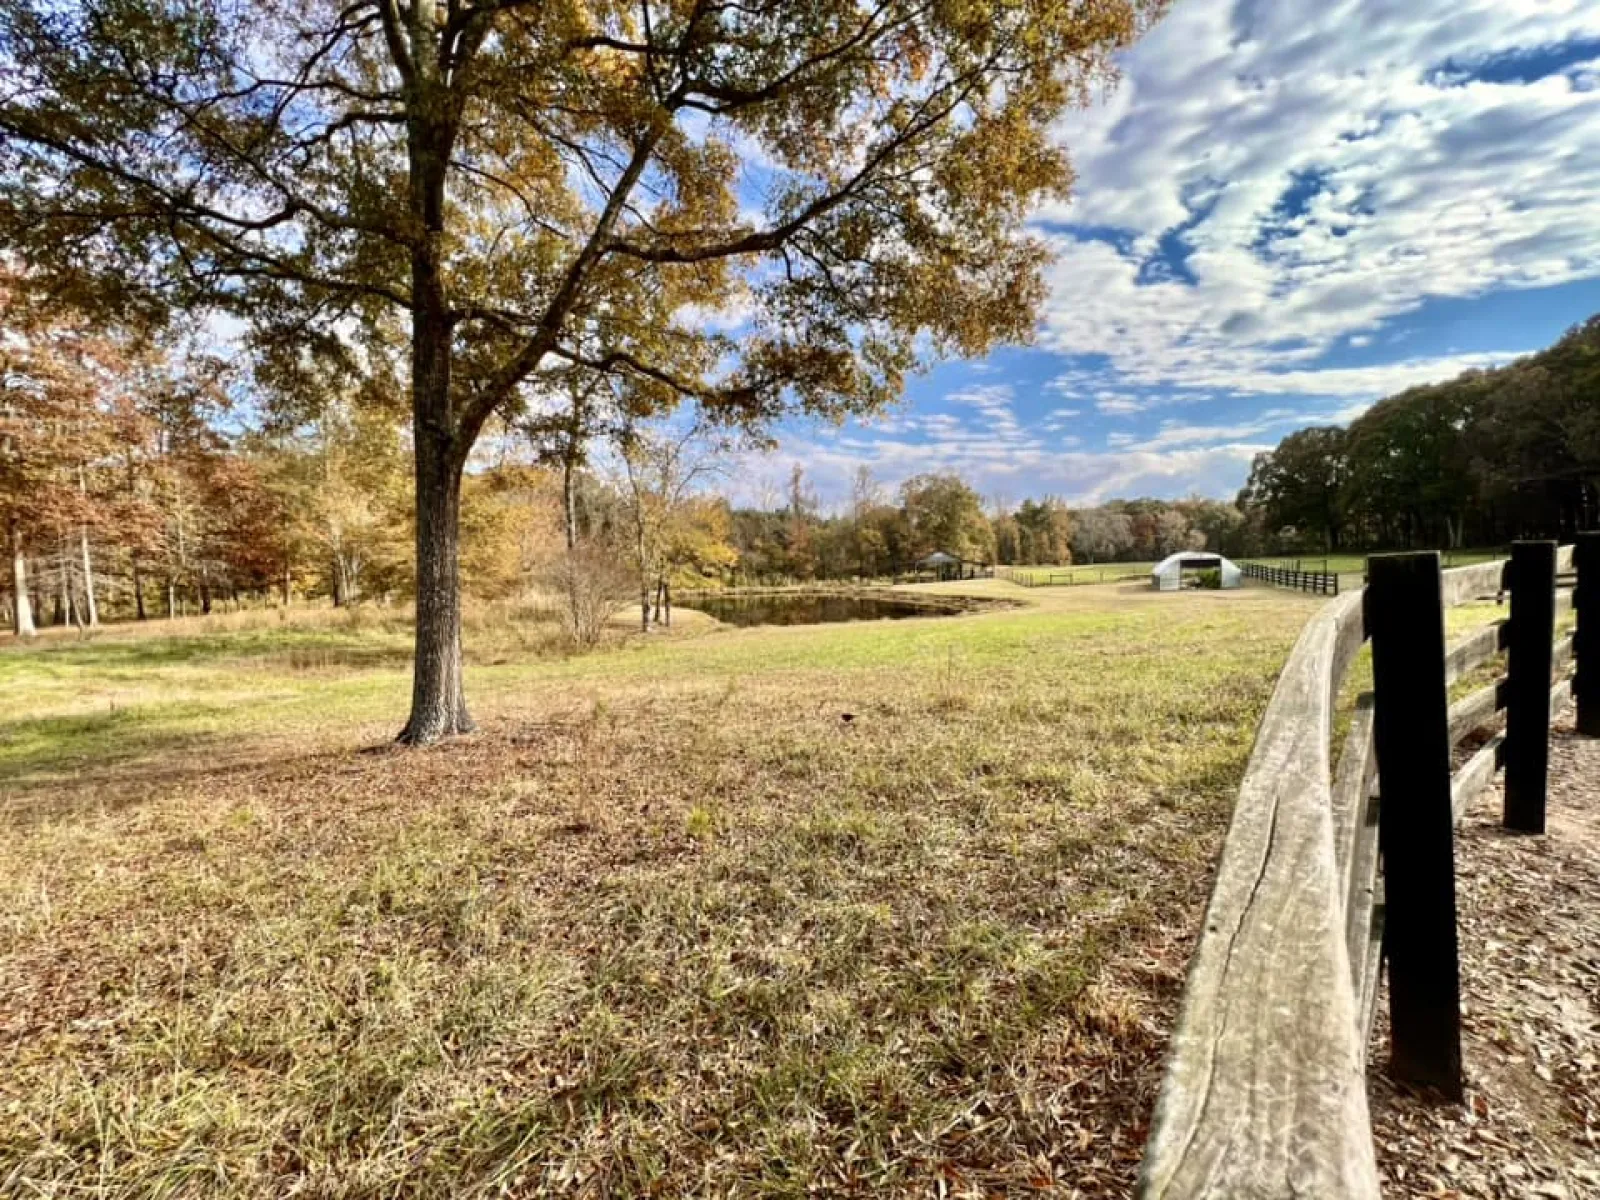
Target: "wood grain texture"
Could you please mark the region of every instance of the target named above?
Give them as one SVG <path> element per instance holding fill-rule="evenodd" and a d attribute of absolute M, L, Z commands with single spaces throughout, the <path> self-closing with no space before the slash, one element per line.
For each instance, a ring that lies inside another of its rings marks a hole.
<path fill-rule="evenodd" d="M 1377 875 L 1380 848 L 1378 806 L 1376 801 L 1367 806 L 1366 819 L 1358 830 L 1347 887 L 1346 908 L 1346 934 L 1347 950 L 1353 970 L 1352 985 L 1359 994 L 1365 986 L 1367 972 L 1371 969 L 1368 953 L 1370 938 L 1381 935 L 1381 925 L 1374 925 L 1374 915 L 1382 887 Z"/>
<path fill-rule="evenodd" d="M 1368 801 L 1376 771 L 1372 737 L 1373 715 L 1373 697 L 1371 692 L 1364 692 L 1356 698 L 1349 728 L 1332 783 L 1331 798 L 1336 863 L 1339 879 L 1347 884 L 1356 840 L 1369 815 Z"/>
<path fill-rule="evenodd" d="M 1569 679 L 1563 679 L 1554 685 L 1551 690 L 1550 703 L 1550 710 L 1552 718 L 1559 714 L 1573 699 L 1573 681 Z"/>
<path fill-rule="evenodd" d="M 1450 741 L 1452 747 L 1457 745 L 1474 731 L 1489 723 L 1505 704 L 1503 688 L 1505 681 L 1503 676 L 1493 683 L 1455 702 L 1449 709 L 1449 721 Z"/>
<path fill-rule="evenodd" d="M 1491 782 L 1501 763 L 1506 736 L 1502 731 L 1491 738 L 1451 777 L 1451 802 L 1453 820 L 1458 824 L 1473 801 Z"/>
<path fill-rule="evenodd" d="M 1489 562 L 1443 571 L 1441 604 L 1447 609 L 1478 598 L 1498 596 L 1502 590 L 1502 576 L 1507 559 L 1499 559 Z"/>
<path fill-rule="evenodd" d="M 1571 663 L 1573 657 L 1575 637 L 1570 633 L 1555 640 L 1552 650 L 1552 671 L 1559 672 L 1563 670 Z"/>
<path fill-rule="evenodd" d="M 1310 1196 L 1374 1200 L 1379 1195 L 1366 1097 L 1357 1007 L 1345 935 L 1345 908 L 1334 851 L 1328 745 L 1334 660 L 1361 616 L 1360 591 L 1330 602 L 1307 624 L 1284 669 L 1260 727 L 1224 847 L 1201 938 L 1195 954 L 1136 1193 L 1146 1200 L 1271 1200 Z"/>
<path fill-rule="evenodd" d="M 1447 688 L 1506 648 L 1509 636 L 1509 620 L 1502 619 L 1481 628 L 1451 644 L 1447 649 L 1445 659 L 1445 683 Z"/>
<path fill-rule="evenodd" d="M 1359 1036 L 1364 1055 L 1370 1046 L 1383 965 L 1383 946 L 1382 931 L 1384 911 L 1381 880 L 1379 880 L 1369 916 L 1369 926 L 1365 940 L 1358 991 Z"/>

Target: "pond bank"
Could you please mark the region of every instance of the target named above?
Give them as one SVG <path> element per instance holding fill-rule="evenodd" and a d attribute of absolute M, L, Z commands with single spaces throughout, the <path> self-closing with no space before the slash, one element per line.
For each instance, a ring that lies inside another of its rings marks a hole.
<path fill-rule="evenodd" d="M 678 606 L 706 614 L 723 623 L 742 626 L 767 625 L 803 625 L 868 620 L 894 620 L 958 615 L 974 611 L 1017 607 L 1013 601 L 996 598 L 922 594 L 885 588 L 842 588 L 786 587 L 729 589 L 718 591 L 704 590 L 679 594 Z"/>

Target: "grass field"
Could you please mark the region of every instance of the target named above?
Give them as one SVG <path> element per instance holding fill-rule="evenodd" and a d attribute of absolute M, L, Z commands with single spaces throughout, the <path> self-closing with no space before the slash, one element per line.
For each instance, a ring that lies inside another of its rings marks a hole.
<path fill-rule="evenodd" d="M 469 691 L 482 732 L 424 752 L 391 749 L 409 688 L 403 614 L 200 623 L 0 647 L 0 879 L 0 1195 L 149 1196 L 1127 1195 L 1185 965 L 1253 729 L 1286 651 L 1316 600 L 1270 589 L 1160 596 L 1138 586 L 1030 591 L 985 580 L 943 588 L 1017 597 L 1028 607 L 951 618 L 731 631 L 686 613 L 677 632 L 570 659 L 550 654 L 543 628 L 486 618 L 469 629 Z"/>
<path fill-rule="evenodd" d="M 1147 578 L 1155 563 L 1128 563 L 1082 564 L 1064 566 L 1006 567 L 1006 575 L 1024 586 L 1079 586 L 1093 584 L 1108 584 L 1135 578 Z"/>

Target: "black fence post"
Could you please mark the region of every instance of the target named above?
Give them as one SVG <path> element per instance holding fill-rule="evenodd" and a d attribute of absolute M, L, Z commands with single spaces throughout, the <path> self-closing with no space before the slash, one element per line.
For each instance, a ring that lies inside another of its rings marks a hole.
<path fill-rule="evenodd" d="M 1515 541 L 1508 567 L 1511 603 L 1510 615 L 1503 825 L 1510 831 L 1544 833 L 1549 752 L 1549 695 L 1551 684 L 1554 628 L 1557 544 L 1553 541 Z"/>
<path fill-rule="evenodd" d="M 1391 1073 L 1402 1081 L 1435 1089 L 1454 1102 L 1462 1099 L 1459 990 L 1447 691 L 1444 680 L 1445 639 L 1439 554 L 1433 552 L 1374 556 L 1368 559 L 1369 584 L 1365 599 L 1366 626 L 1371 635 L 1375 695 L 1374 734 L 1379 776 L 1380 847 L 1385 868 L 1385 948 L 1389 965 L 1391 1016 Z"/>
<path fill-rule="evenodd" d="M 1577 576 L 1574 604 L 1577 620 L 1574 649 L 1577 668 L 1572 688 L 1577 708 L 1576 731 L 1584 736 L 1600 736 L 1600 531 L 1579 533 L 1576 539 L 1574 560 Z"/>

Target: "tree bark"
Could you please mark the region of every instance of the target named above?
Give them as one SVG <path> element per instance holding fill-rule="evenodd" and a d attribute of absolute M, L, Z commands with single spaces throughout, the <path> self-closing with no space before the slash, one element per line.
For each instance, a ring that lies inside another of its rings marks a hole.
<path fill-rule="evenodd" d="M 9 536 L 12 563 L 13 607 L 13 629 L 18 637 L 31 637 L 36 634 L 29 594 L 25 557 L 23 551 L 21 533 L 15 520 L 10 523 Z"/>
<path fill-rule="evenodd" d="M 575 491 L 575 445 L 569 442 L 567 451 L 563 457 L 563 497 L 566 546 L 569 553 L 575 549 L 577 538 L 576 500 Z"/>
<path fill-rule="evenodd" d="M 148 619 L 143 588 L 143 577 L 136 553 L 130 558 L 131 566 L 133 591 L 136 604 L 136 616 L 138 621 L 144 621 Z"/>
<path fill-rule="evenodd" d="M 76 606 L 73 594 L 68 540 L 63 536 L 58 555 L 58 591 L 56 624 L 64 626 L 76 624 Z"/>
<path fill-rule="evenodd" d="M 100 625 L 95 587 L 95 579 L 93 569 L 90 542 L 87 526 L 80 526 L 80 542 L 81 564 L 83 575 L 85 602 L 85 615 L 87 626 L 95 629 Z"/>
<path fill-rule="evenodd" d="M 408 744 L 427 744 L 451 735 L 470 732 L 475 728 L 466 705 L 463 686 L 459 565 L 459 511 L 461 468 L 451 439 L 426 428 L 418 428 L 415 452 L 416 480 L 416 556 L 417 570 L 414 674 L 411 715 L 398 740 Z"/>
<path fill-rule="evenodd" d="M 81 524 L 80 529 L 80 548 L 85 598 L 85 614 L 88 627 L 94 628 L 99 626 L 99 618 L 88 528 L 87 524 Z M 87 499 L 88 495 L 85 470 L 80 465 L 79 472 L 80 493 Z"/>

